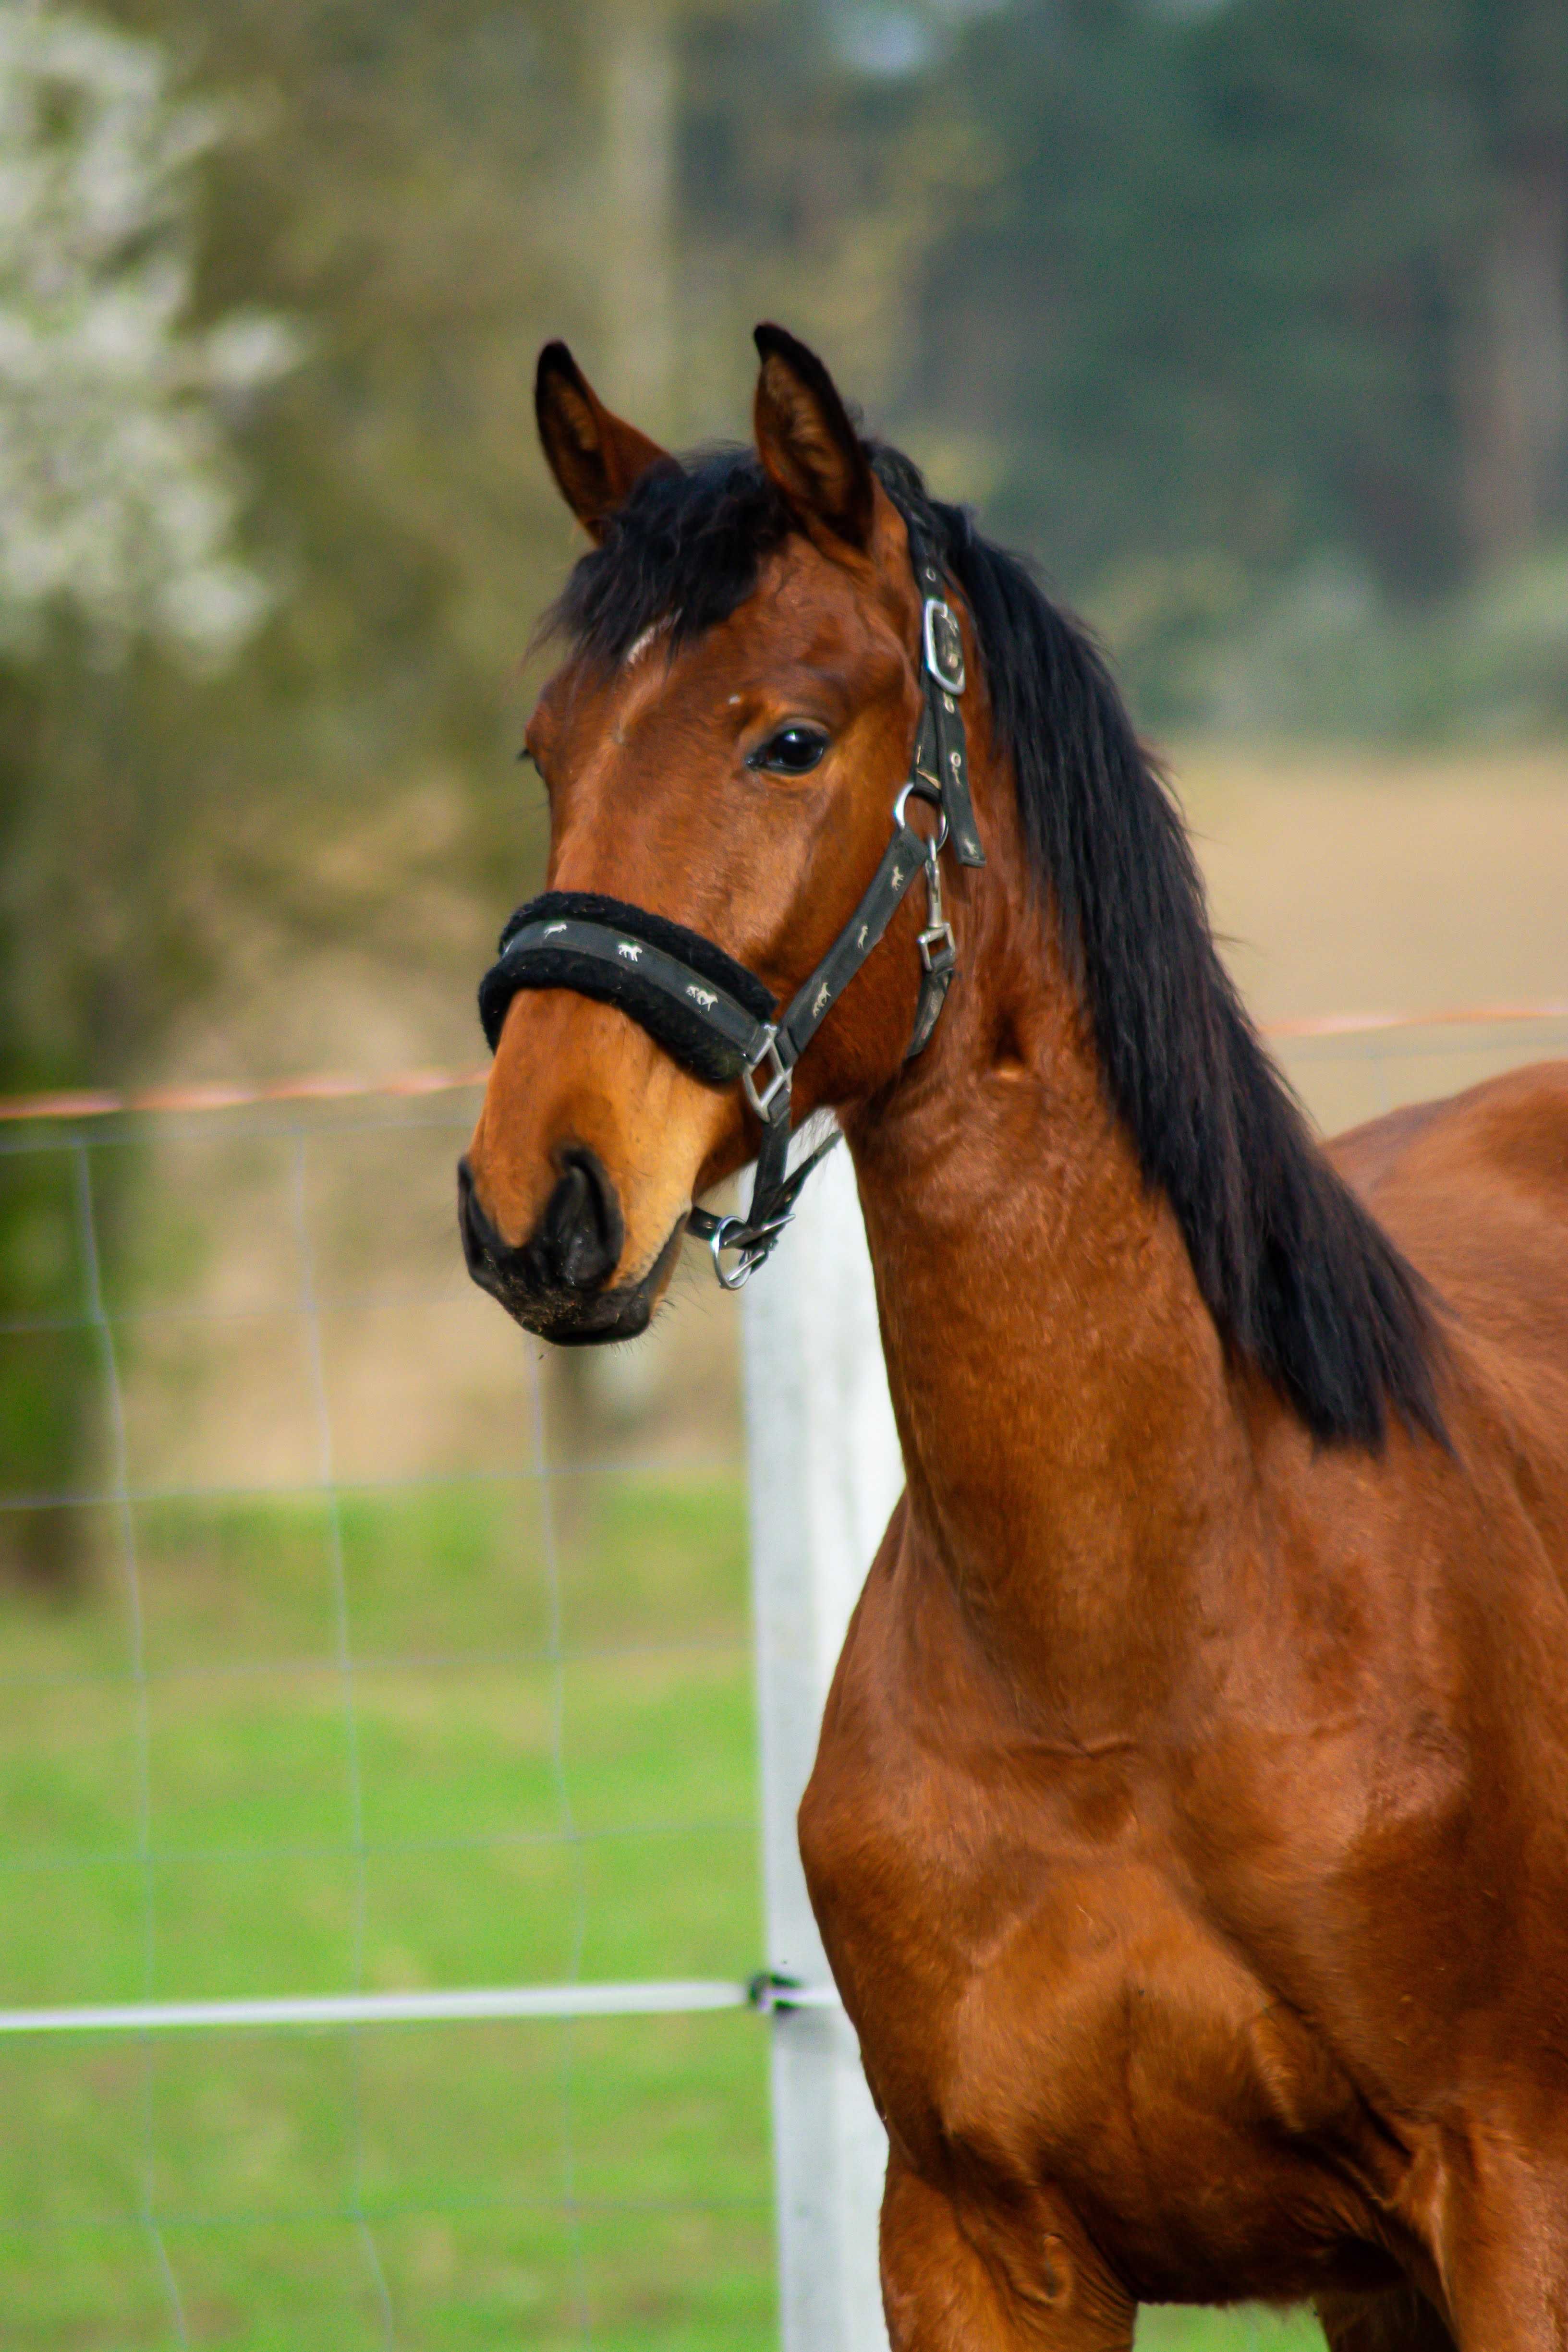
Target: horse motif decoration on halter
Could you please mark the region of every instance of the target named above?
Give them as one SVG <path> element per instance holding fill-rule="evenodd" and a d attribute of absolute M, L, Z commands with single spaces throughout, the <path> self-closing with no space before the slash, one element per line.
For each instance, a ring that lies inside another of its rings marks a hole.
<path fill-rule="evenodd" d="M 779 328 L 762 328 L 753 446 L 681 463 L 606 411 L 561 344 L 542 354 L 536 404 L 546 458 L 592 541 L 552 616 L 565 650 L 528 730 L 552 806 L 548 891 L 512 919 L 481 1001 L 496 1058 L 458 1192 L 469 1268 L 528 1329 L 575 1345 L 644 1329 L 692 1228 L 731 1281 L 762 1261 L 811 1163 L 785 1167 L 791 1130 L 831 1108 L 854 1156 L 908 1480 L 846 1641 L 800 1822 L 807 1883 L 890 2144 L 880 2258 L 893 2352 L 1127 2352 L 1139 2303 L 1310 2298 L 1335 2352 L 1537 2352 L 1568 2344 L 1568 1068 L 1531 1069 L 1319 1146 L 1262 1051 L 1214 950 L 1191 849 L 1101 661 L 1080 629 L 895 451 L 861 439 L 821 362 Z M 705 1215 L 702 1196 L 753 1157 L 760 1173 L 745 1224 Z"/>

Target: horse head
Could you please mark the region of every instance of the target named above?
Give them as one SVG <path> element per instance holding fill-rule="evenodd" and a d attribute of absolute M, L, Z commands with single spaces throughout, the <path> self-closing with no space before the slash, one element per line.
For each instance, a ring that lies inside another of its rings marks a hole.
<path fill-rule="evenodd" d="M 548 345 L 539 362 L 535 404 L 543 450 L 563 497 L 594 541 L 554 613 L 568 655 L 543 689 L 526 734 L 551 805 L 546 908 L 637 910 L 655 940 L 686 935 L 762 985 L 754 1011 L 786 1005 L 844 931 L 883 855 L 922 711 L 922 600 L 907 528 L 820 361 L 780 328 L 760 328 L 753 448 L 681 464 L 603 406 L 563 344 Z M 566 1344 L 621 1339 L 641 1332 L 668 1285 L 694 1202 L 756 1154 L 760 1124 L 740 1087 L 676 1057 L 617 1002 L 614 964 L 595 992 L 526 979 L 505 1003 L 485 1100 L 459 1178 L 459 1218 L 469 1270 L 529 1330 Z M 921 992 L 921 902 L 900 889 L 887 935 L 906 950 L 873 957 L 857 976 L 849 1013 L 826 1023 L 794 1079 L 794 1119 L 874 1095 L 899 1076 Z M 654 951 L 642 935 L 605 950 L 624 959 L 628 991 Z M 697 973 L 685 993 L 710 1014 L 717 985 Z M 935 827 L 922 818 L 913 864 Z"/>

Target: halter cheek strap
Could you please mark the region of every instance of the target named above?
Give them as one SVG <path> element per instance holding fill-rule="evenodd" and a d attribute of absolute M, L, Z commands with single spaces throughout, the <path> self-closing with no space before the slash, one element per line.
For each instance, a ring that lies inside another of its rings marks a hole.
<path fill-rule="evenodd" d="M 892 839 L 847 926 L 781 1014 L 766 985 L 706 937 L 647 910 L 595 893 L 549 892 L 519 908 L 501 933 L 499 958 L 479 984 L 479 1015 L 493 1052 L 512 997 L 522 989 L 565 988 L 619 1007 L 700 1081 L 721 1087 L 738 1079 L 763 1130 L 751 1205 L 744 1219 L 692 1209 L 687 1229 L 709 1242 L 718 1278 L 726 1288 L 740 1288 L 773 1249 L 808 1175 L 838 1138 L 834 1134 L 789 1172 L 794 1067 L 837 1000 L 884 935 L 901 901 L 923 872 L 929 917 L 919 940 L 922 977 L 907 1060 L 921 1053 L 933 1031 L 956 969 L 952 932 L 944 917 L 939 857 L 951 835 L 961 864 L 984 864 L 969 792 L 966 742 L 960 702 L 964 686 L 963 643 L 955 615 L 941 594 L 942 574 L 921 536 L 910 525 L 910 548 L 922 593 L 921 677 L 923 705 L 910 775 L 894 805 Z M 939 830 L 929 841 L 907 821 L 911 795 L 936 808 Z"/>

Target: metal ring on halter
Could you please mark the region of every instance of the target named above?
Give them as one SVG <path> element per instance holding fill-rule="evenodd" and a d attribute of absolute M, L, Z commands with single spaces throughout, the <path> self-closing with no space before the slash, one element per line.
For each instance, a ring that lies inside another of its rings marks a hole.
<path fill-rule="evenodd" d="M 765 1261 L 775 1237 L 791 1220 L 787 1213 L 752 1228 L 747 1219 L 732 1215 L 717 1220 L 707 1237 L 717 1280 L 729 1292 L 742 1288 L 757 1267 Z M 726 1272 L 721 1261 L 721 1253 L 739 1246 L 741 1257 L 733 1272 Z"/>
<path fill-rule="evenodd" d="M 922 776 L 915 774 L 902 786 L 894 803 L 893 822 L 896 828 L 904 825 L 907 802 L 912 793 L 938 809 L 941 828 L 933 840 L 925 846 L 929 857 L 938 856 L 949 839 L 949 822 L 945 807 L 937 789 Z"/>

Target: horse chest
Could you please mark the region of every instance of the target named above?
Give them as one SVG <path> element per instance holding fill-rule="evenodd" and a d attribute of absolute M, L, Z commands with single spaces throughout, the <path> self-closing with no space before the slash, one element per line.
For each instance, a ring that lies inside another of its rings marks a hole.
<path fill-rule="evenodd" d="M 1354 2182 L 1363 2123 L 1350 2084 L 1232 1951 L 1194 1919 L 1148 1849 L 1124 1757 L 1084 1758 L 1050 1770 L 977 1769 L 912 1738 L 890 1738 L 885 1713 L 868 1721 L 841 1690 L 801 1812 L 802 1851 L 829 1956 L 858 2032 L 871 2085 L 895 2142 L 916 2168 L 1011 2210 L 1049 2181 L 1150 2294 L 1200 2294 L 1247 2273 L 1250 2293 L 1289 2292 L 1365 2227 L 1366 2205 Z"/>

